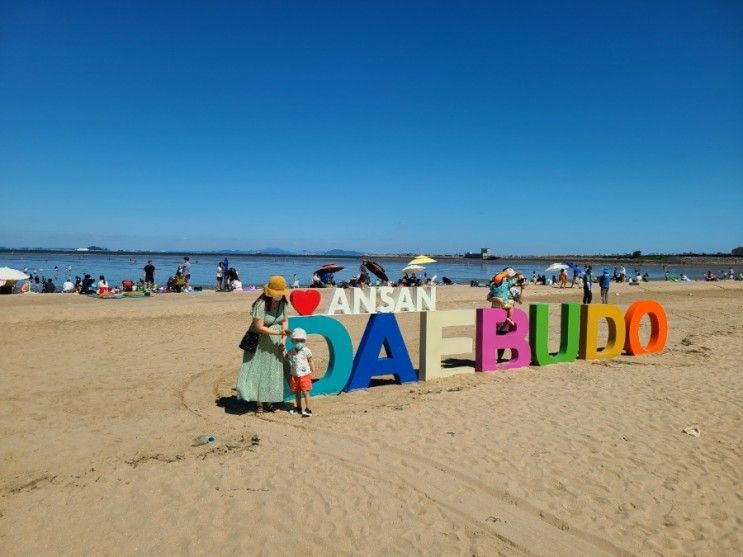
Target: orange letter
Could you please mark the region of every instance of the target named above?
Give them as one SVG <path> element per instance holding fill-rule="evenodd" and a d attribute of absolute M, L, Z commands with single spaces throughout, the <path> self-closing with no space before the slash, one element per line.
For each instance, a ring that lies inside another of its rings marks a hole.
<path fill-rule="evenodd" d="M 642 300 L 634 303 L 629 307 L 624 317 L 626 329 L 625 351 L 631 355 L 640 355 L 661 352 L 665 345 L 668 331 L 667 318 L 663 308 L 658 302 L 647 300 Z M 647 313 L 651 322 L 651 330 L 650 339 L 646 347 L 642 347 L 639 337 L 639 326 L 642 319 Z"/>

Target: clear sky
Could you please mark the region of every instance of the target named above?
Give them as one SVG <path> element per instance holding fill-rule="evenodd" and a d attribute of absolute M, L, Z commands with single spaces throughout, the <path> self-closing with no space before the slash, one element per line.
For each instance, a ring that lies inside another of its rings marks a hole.
<path fill-rule="evenodd" d="M 498 254 L 724 251 L 743 244 L 743 3 L 731 1 L 547 2 L 185 2 L 0 2 L 0 246 L 74 247 L 95 244 L 115 249 L 351 249 L 370 252 L 456 253 L 488 246 Z"/>

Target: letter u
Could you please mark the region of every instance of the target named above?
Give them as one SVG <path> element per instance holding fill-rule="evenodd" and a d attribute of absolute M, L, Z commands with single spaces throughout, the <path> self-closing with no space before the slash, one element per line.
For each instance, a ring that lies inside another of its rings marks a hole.
<path fill-rule="evenodd" d="M 532 364 L 542 366 L 556 363 L 571 362 L 577 359 L 580 337 L 580 304 L 561 304 L 561 313 L 560 344 L 559 352 L 553 355 L 549 354 L 549 329 L 548 325 L 549 309 L 548 304 L 531 304 L 530 309 L 530 342 L 532 357 Z"/>

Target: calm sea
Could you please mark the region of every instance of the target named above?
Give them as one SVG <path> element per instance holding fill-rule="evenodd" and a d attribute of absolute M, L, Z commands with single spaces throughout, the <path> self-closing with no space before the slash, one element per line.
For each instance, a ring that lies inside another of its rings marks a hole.
<path fill-rule="evenodd" d="M 0 254 L 0 265 L 22 270 L 52 279 L 59 287 L 69 273 L 74 278 L 89 273 L 96 279 L 103 274 L 111 284 L 120 284 L 123 279 L 137 280 L 145 276 L 142 269 L 150 257 L 156 268 L 156 282 L 164 284 L 169 276 L 174 275 L 179 264 L 183 262 L 183 255 L 140 255 L 134 256 L 111 254 Z M 348 280 L 359 272 L 360 258 L 332 258 L 312 256 L 291 257 L 279 256 L 228 256 L 229 264 L 237 269 L 244 286 L 264 284 L 272 274 L 282 274 L 290 283 L 295 273 L 303 286 L 310 284 L 313 272 L 325 263 L 333 262 L 345 268 L 334 275 L 337 282 Z M 428 277 L 447 277 L 457 283 L 469 284 L 473 280 L 483 282 L 506 266 L 510 266 L 530 277 L 534 271 L 542 275 L 549 263 L 544 261 L 508 260 L 483 261 L 463 259 L 447 259 L 425 266 Z M 213 255 L 191 255 L 191 284 L 207 287 L 215 287 L 217 263 L 223 259 Z M 694 279 L 701 279 L 706 271 L 710 270 L 719 276 L 728 269 L 685 265 L 669 265 L 668 270 L 673 277 L 683 273 Z M 397 280 L 410 258 L 383 258 L 378 261 L 385 269 L 390 279 Z M 628 274 L 633 275 L 636 269 L 643 273 L 648 272 L 652 281 L 664 278 L 663 264 L 635 265 L 629 264 L 624 264 Z M 601 273 L 602 264 L 594 264 L 594 274 Z"/>

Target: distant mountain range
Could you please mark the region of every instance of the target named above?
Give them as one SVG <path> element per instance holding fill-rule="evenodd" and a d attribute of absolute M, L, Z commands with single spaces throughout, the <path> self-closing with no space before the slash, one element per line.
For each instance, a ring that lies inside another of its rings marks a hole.
<path fill-rule="evenodd" d="M 123 255 L 136 254 L 215 254 L 285 256 L 317 256 L 340 257 L 359 257 L 365 255 L 363 252 L 339 249 L 333 249 L 325 251 L 312 251 L 308 250 L 292 251 L 274 247 L 269 247 L 257 250 L 237 250 L 233 249 L 217 250 L 196 250 L 192 251 L 172 250 L 112 250 L 95 246 L 88 248 L 56 248 L 30 247 L 16 248 L 0 247 L 0 252 L 21 252 L 54 253 L 84 252 L 89 253 L 104 252 L 110 254 L 119 254 Z"/>
<path fill-rule="evenodd" d="M 300 250 L 293 251 L 275 247 L 271 247 L 255 250 L 237 250 L 233 249 L 213 250 L 116 250 L 95 246 L 83 248 L 13 247 L 0 247 L 0 253 L 74 253 L 118 255 L 243 255 L 270 256 L 348 258 L 368 256 L 376 258 L 393 257 L 414 257 L 416 253 L 372 253 L 353 250 L 335 249 L 322 251 Z M 728 253 L 705 253 L 643 254 L 639 251 L 629 254 L 537 255 L 513 255 L 501 254 L 497 258 L 507 260 L 548 260 L 561 261 L 620 260 L 672 262 L 676 259 L 684 260 L 690 258 L 710 258 L 733 259 L 743 256 L 743 247 L 738 247 Z M 444 254 L 428 253 L 438 259 L 468 257 L 461 254 Z"/>
<path fill-rule="evenodd" d="M 334 249 L 325 252 L 323 255 L 334 256 L 344 256 L 348 257 L 363 256 L 364 254 L 363 252 L 359 252 L 350 250 Z"/>
<path fill-rule="evenodd" d="M 230 253 L 235 254 L 258 255 L 313 256 L 326 256 L 349 257 L 353 257 L 364 256 L 363 252 L 349 250 L 335 249 L 324 251 L 316 251 L 306 250 L 292 251 L 281 248 L 273 247 L 269 247 L 257 250 L 226 250 L 210 252 L 211 253 Z"/>

